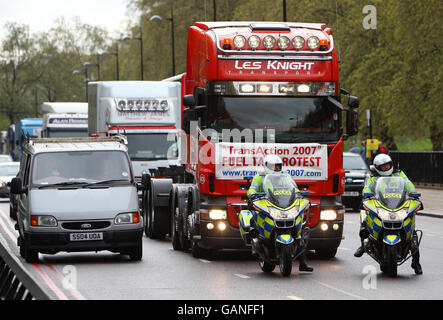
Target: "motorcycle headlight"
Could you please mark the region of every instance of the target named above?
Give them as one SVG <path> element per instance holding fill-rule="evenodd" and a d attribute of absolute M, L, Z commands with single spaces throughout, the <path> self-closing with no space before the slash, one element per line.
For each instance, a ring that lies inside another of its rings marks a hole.
<path fill-rule="evenodd" d="M 296 207 L 294 207 L 288 210 L 281 210 L 273 207 L 269 207 L 269 213 L 272 218 L 276 220 L 282 220 L 287 219 L 289 220 L 294 219 L 297 217 L 298 213 L 298 208 Z"/>
<path fill-rule="evenodd" d="M 406 208 L 393 212 L 387 210 L 382 208 L 377 208 L 377 213 L 379 217 L 383 220 L 394 221 L 404 220 L 407 216 L 408 212 L 408 208 Z"/>

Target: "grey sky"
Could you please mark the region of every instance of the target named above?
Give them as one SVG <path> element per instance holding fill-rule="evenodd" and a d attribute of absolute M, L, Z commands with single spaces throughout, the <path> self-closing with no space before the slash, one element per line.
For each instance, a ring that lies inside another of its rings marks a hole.
<path fill-rule="evenodd" d="M 124 22 L 131 16 L 135 16 L 128 12 L 127 6 L 128 0 L 0 0 L 0 40 L 4 39 L 5 33 L 4 25 L 7 21 L 20 23 L 29 25 L 31 33 L 49 30 L 53 26 L 56 19 L 62 17 L 68 20 L 75 16 L 79 17 L 82 23 L 104 27 L 113 33 L 118 34 L 124 31 L 126 25 Z"/>

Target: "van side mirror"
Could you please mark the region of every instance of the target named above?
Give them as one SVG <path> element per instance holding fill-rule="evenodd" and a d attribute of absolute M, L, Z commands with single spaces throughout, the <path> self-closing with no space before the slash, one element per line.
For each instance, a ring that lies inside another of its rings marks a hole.
<path fill-rule="evenodd" d="M 27 188 L 24 188 L 22 184 L 22 182 L 20 178 L 13 178 L 11 181 L 11 190 L 10 190 L 12 194 L 22 194 L 27 192 Z"/>
<path fill-rule="evenodd" d="M 183 98 L 183 106 L 189 107 L 193 107 L 197 104 L 196 103 L 194 95 L 190 94 L 189 95 L 185 95 Z"/>
<path fill-rule="evenodd" d="M 357 134 L 358 132 L 358 112 L 354 110 L 347 110 L 346 115 L 346 132 L 348 136 L 352 136 Z"/>

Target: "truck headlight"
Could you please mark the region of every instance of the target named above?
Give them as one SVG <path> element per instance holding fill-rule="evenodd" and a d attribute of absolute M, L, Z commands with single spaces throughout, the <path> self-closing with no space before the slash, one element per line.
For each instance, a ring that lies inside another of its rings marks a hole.
<path fill-rule="evenodd" d="M 56 227 L 58 224 L 56 218 L 52 216 L 41 216 L 31 215 L 31 226 L 51 227 Z"/>
<path fill-rule="evenodd" d="M 214 209 L 213 209 L 209 211 L 209 218 L 213 220 L 223 220 L 227 219 L 227 214 L 226 210 Z"/>
<path fill-rule="evenodd" d="M 320 214 L 320 220 L 336 220 L 337 218 L 337 211 L 335 210 L 322 210 Z"/>
<path fill-rule="evenodd" d="M 127 224 L 135 224 L 140 222 L 140 216 L 138 212 L 132 212 L 130 213 L 123 213 L 119 214 L 115 217 L 114 222 L 116 225 Z"/>
<path fill-rule="evenodd" d="M 234 46 L 239 50 L 243 48 L 246 44 L 246 38 L 242 35 L 238 35 L 234 37 L 233 42 Z"/>

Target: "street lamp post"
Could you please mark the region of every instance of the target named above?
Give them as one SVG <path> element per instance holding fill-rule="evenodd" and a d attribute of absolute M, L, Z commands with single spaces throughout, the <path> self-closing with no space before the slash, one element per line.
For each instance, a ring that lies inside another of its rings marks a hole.
<path fill-rule="evenodd" d="M 89 83 L 88 76 L 88 72 L 86 67 L 85 67 L 83 72 L 79 70 L 74 70 L 73 73 L 75 75 L 84 75 L 84 79 L 86 91 L 86 102 L 88 102 L 88 81 Z"/>
<path fill-rule="evenodd" d="M 141 76 L 141 80 L 144 80 L 144 75 L 143 56 L 143 41 L 142 27 L 141 24 L 139 30 L 140 34 L 140 37 L 126 36 L 123 39 L 122 37 L 122 41 L 133 40 L 139 40 L 140 42 L 140 58 Z"/>
<path fill-rule="evenodd" d="M 172 76 L 176 75 L 175 74 L 175 55 L 174 36 L 174 23 L 173 12 L 173 8 L 171 5 L 171 17 L 169 18 L 164 18 L 160 16 L 156 15 L 152 16 L 150 19 L 150 21 L 160 21 L 164 20 L 172 22 L 171 23 L 171 42 L 172 62 Z"/>
<path fill-rule="evenodd" d="M 96 66 L 97 68 L 98 73 L 97 80 L 98 81 L 100 81 L 100 70 L 99 55 L 97 55 L 97 63 L 85 62 L 83 65 L 85 68 L 92 67 Z"/>
<path fill-rule="evenodd" d="M 98 55 L 102 56 L 111 55 L 115 55 L 116 57 L 116 80 L 119 80 L 119 66 L 118 49 L 118 41 L 116 44 L 116 52 L 113 52 L 103 51 Z"/>

